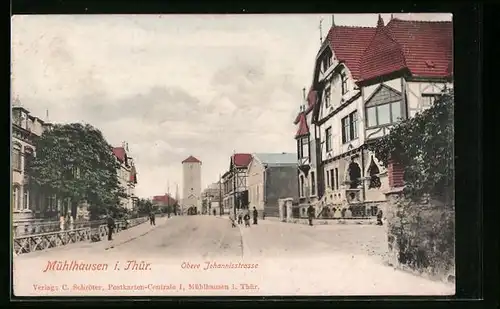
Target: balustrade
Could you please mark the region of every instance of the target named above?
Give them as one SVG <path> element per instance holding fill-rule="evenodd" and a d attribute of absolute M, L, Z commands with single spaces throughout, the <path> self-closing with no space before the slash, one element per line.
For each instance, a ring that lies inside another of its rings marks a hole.
<path fill-rule="evenodd" d="M 92 221 L 74 221 L 71 228 L 68 224 L 61 230 L 59 221 L 29 223 L 29 222 L 18 223 L 13 225 L 13 232 L 14 240 L 13 245 L 15 254 L 20 254 L 52 248 L 82 241 L 99 241 L 107 237 L 108 233 L 108 228 L 105 220 L 96 220 Z M 140 217 L 127 220 L 128 221 L 120 220 L 115 222 L 115 233 L 141 224 L 147 221 L 149 217 Z"/>

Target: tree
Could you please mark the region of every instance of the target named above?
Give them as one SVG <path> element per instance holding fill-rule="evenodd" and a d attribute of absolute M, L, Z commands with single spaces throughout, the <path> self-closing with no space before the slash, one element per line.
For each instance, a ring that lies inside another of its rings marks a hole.
<path fill-rule="evenodd" d="M 143 215 L 148 214 L 154 209 L 154 206 L 151 200 L 140 198 L 137 202 L 137 212 L 139 215 Z"/>
<path fill-rule="evenodd" d="M 454 95 L 452 91 L 445 91 L 436 101 L 432 107 L 418 114 L 414 117 L 400 123 L 393 128 L 390 134 L 379 139 L 370 147 L 380 161 L 387 166 L 390 160 L 394 160 L 404 166 L 405 196 L 413 200 L 418 200 L 427 195 L 444 202 L 448 205 L 454 205 L 454 165 L 453 142 L 454 137 L 453 118 Z"/>
<path fill-rule="evenodd" d="M 37 155 L 26 168 L 31 176 L 34 183 L 42 188 L 44 192 L 55 194 L 60 198 L 69 199 L 71 203 L 71 210 L 73 217 L 76 212 L 77 205 L 84 200 L 88 202 L 92 220 L 112 208 L 116 209 L 120 202 L 120 198 L 126 197 L 124 190 L 120 187 L 117 172 L 121 166 L 112 153 L 112 147 L 107 142 L 100 131 L 92 126 L 87 124 L 71 123 L 73 124 L 54 125 L 53 129 L 44 132 L 36 144 L 37 150 Z"/>

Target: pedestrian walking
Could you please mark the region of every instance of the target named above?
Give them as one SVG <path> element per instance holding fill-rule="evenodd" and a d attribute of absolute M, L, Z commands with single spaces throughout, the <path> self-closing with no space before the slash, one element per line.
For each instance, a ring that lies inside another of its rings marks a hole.
<path fill-rule="evenodd" d="M 155 214 L 153 211 L 151 214 L 151 225 L 155 226 Z"/>
<path fill-rule="evenodd" d="M 257 225 L 258 215 L 258 210 L 257 212 L 256 207 L 253 207 L 253 224 L 256 225 Z"/>
<path fill-rule="evenodd" d="M 244 217 L 243 220 L 244 218 L 245 223 L 245 227 L 250 227 L 250 214 L 247 212 Z"/>
<path fill-rule="evenodd" d="M 108 236 L 108 241 L 110 241 L 112 240 L 112 236 L 114 232 L 115 228 L 115 220 L 113 218 L 109 213 L 107 218 Z"/>
<path fill-rule="evenodd" d="M 313 205 L 310 205 L 307 210 L 309 223 L 310 226 L 314 226 L 313 225 L 314 212 L 315 212 L 313 207 L 311 206 Z"/>
<path fill-rule="evenodd" d="M 231 224 L 231 225 L 233 228 L 236 227 L 236 220 L 235 216 L 230 216 Z"/>
<path fill-rule="evenodd" d="M 216 216 L 216 209 L 214 207 L 213 211 L 213 215 Z"/>
<path fill-rule="evenodd" d="M 383 217 L 383 213 L 381 209 L 379 209 L 377 213 L 377 225 L 383 225 L 382 219 Z"/>
<path fill-rule="evenodd" d="M 243 217 L 242 213 L 239 213 L 238 216 L 238 224 L 242 224 L 243 222 Z"/>

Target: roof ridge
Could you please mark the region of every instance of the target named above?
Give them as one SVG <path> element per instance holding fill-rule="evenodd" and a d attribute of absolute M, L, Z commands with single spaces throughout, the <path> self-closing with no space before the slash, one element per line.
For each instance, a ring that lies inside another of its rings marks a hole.
<path fill-rule="evenodd" d="M 410 20 L 398 18 L 394 18 L 390 20 L 386 26 L 391 22 L 394 21 L 399 21 L 413 23 L 411 22 L 420 23 L 431 23 L 435 24 L 442 23 L 448 23 L 452 24 L 454 22 L 450 21 L 442 20 L 437 21 L 419 20 Z"/>
<path fill-rule="evenodd" d="M 332 26 L 331 29 L 336 28 L 345 28 L 362 29 L 376 29 L 376 27 L 366 26 L 356 26 L 340 25 L 334 25 L 336 26 Z"/>

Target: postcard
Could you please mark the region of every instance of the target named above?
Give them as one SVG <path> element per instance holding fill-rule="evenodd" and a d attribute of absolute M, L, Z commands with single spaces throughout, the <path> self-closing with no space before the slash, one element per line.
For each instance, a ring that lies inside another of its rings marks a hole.
<path fill-rule="evenodd" d="M 296 296 L 455 295 L 455 248 L 453 178 L 453 27 L 451 14 L 383 14 L 143 15 L 16 15 L 12 17 L 12 134 L 11 185 L 13 289 L 15 296 Z"/>

